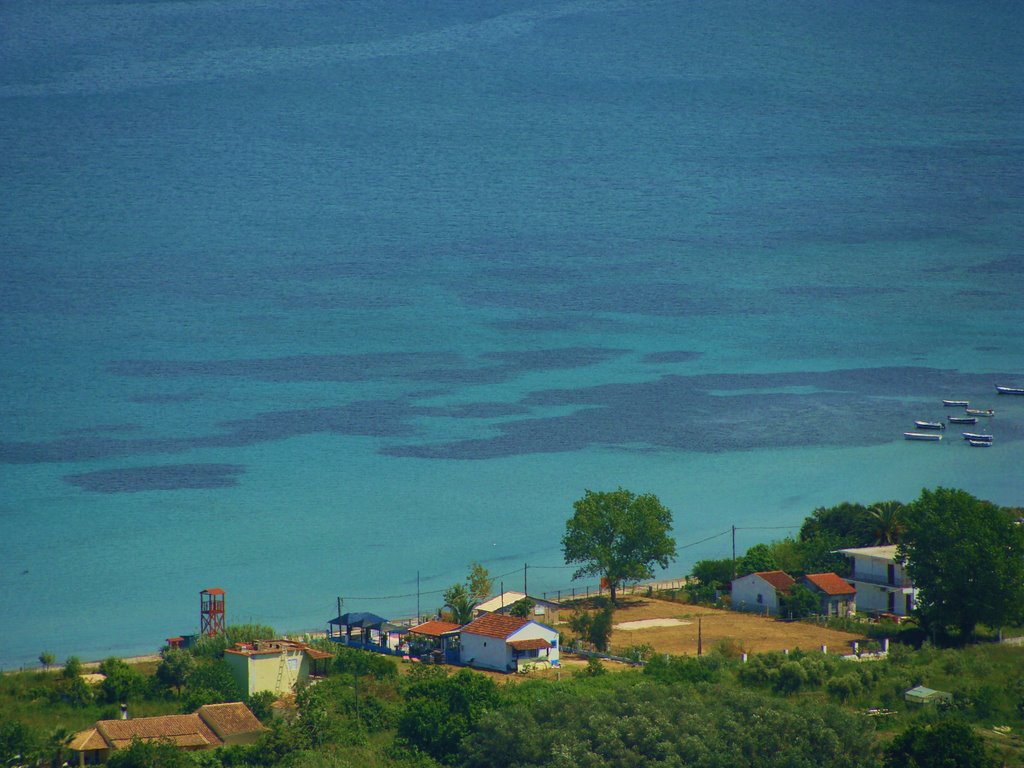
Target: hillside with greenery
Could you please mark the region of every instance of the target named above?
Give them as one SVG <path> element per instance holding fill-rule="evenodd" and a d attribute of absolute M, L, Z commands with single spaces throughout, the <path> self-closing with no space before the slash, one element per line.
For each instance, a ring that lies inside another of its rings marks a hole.
<path fill-rule="evenodd" d="M 60 764 L 69 757 L 63 747 L 70 735 L 101 718 L 118 717 L 120 702 L 127 702 L 134 716 L 193 711 L 204 703 L 244 699 L 269 728 L 258 744 L 185 754 L 162 744 L 137 744 L 112 756 L 112 768 L 278 768 L 416 768 L 508 766 L 512 768 L 596 768 L 604 766 L 734 768 L 856 768 L 862 766 L 946 766 L 967 768 L 1024 765 L 1024 647 L 977 640 L 979 623 L 1021 624 L 1018 579 L 1023 551 L 1019 515 L 958 492 L 938 489 L 897 510 L 895 539 L 919 573 L 931 592 L 922 595 L 920 619 L 931 632 L 912 627 L 882 660 L 853 661 L 819 653 L 763 653 L 744 659 L 727 643 L 701 656 L 646 655 L 646 666 L 633 668 L 596 661 L 540 679 L 497 675 L 412 663 L 324 643 L 334 654 L 327 678 L 298 692 L 293 705 L 273 711 L 268 693 L 243 699 L 221 658 L 226 642 L 274 635 L 270 627 L 233 628 L 228 638 L 206 641 L 190 653 L 168 651 L 159 665 L 138 668 L 112 658 L 101 666 L 107 680 L 94 688 L 82 680 L 78 663 L 70 659 L 64 669 L 10 674 L 0 677 L 0 758 L 5 765 Z M 766 558 L 802 552 L 813 558 L 840 540 L 843 547 L 881 536 L 871 508 L 843 505 L 814 511 L 796 539 L 748 551 L 747 566 L 765 567 Z M 950 702 L 922 706 L 904 701 L 905 691 L 919 684 L 953 694 Z M 957 581 L 966 571 L 990 586 L 1010 580 L 995 601 Z M 606 617 L 597 613 L 575 631 L 596 632 L 593 624 L 611 620 L 615 607 L 609 604 Z M 818 569 L 825 560 L 800 560 Z"/>

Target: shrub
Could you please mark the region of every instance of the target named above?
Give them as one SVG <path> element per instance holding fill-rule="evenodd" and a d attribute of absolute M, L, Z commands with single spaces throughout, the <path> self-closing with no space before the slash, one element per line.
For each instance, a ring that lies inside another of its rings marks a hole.
<path fill-rule="evenodd" d="M 808 680 L 808 675 L 803 665 L 797 661 L 787 661 L 781 665 L 773 688 L 780 693 L 791 694 L 798 692 Z"/>

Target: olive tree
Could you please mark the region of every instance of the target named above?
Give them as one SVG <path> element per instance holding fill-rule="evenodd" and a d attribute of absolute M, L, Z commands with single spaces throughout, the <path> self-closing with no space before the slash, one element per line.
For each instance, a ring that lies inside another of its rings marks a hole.
<path fill-rule="evenodd" d="M 673 514 L 652 494 L 637 495 L 620 488 L 611 492 L 585 491 L 585 495 L 574 503 L 575 514 L 566 522 L 566 532 L 561 541 L 566 564 L 580 564 L 572 578 L 597 575 L 606 579 L 612 603 L 616 600 L 617 590 L 622 583 L 653 577 L 653 566 L 657 564 L 664 568 L 676 557 L 676 542 L 670 534 Z"/>

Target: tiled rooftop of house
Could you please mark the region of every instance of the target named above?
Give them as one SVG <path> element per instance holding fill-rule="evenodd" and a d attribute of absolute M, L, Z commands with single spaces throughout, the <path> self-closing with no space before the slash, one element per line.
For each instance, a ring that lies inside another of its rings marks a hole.
<path fill-rule="evenodd" d="M 471 634 L 502 639 L 506 638 L 529 623 L 528 619 L 494 613 L 488 613 L 475 620 L 463 628 L 462 633 Z"/>
<path fill-rule="evenodd" d="M 779 570 L 772 570 L 774 571 L 758 572 L 755 574 L 771 585 L 777 590 L 786 591 L 795 584 L 795 580 L 783 571 Z"/>
<path fill-rule="evenodd" d="M 856 588 L 834 573 L 830 573 L 807 574 L 806 579 L 823 592 L 829 595 L 844 595 L 856 593 Z"/>
<path fill-rule="evenodd" d="M 459 629 L 461 625 L 455 623 L 435 620 L 431 620 L 413 627 L 409 631 L 413 633 L 427 636 L 438 637 L 442 635 Z"/>

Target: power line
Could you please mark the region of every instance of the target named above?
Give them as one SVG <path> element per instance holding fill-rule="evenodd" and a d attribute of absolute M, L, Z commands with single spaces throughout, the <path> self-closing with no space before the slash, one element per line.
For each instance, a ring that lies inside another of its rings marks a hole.
<path fill-rule="evenodd" d="M 706 542 L 720 537 L 728 534 L 732 531 L 727 530 L 713 535 L 701 540 L 677 547 L 677 551 L 678 550 L 686 549 Z"/>

